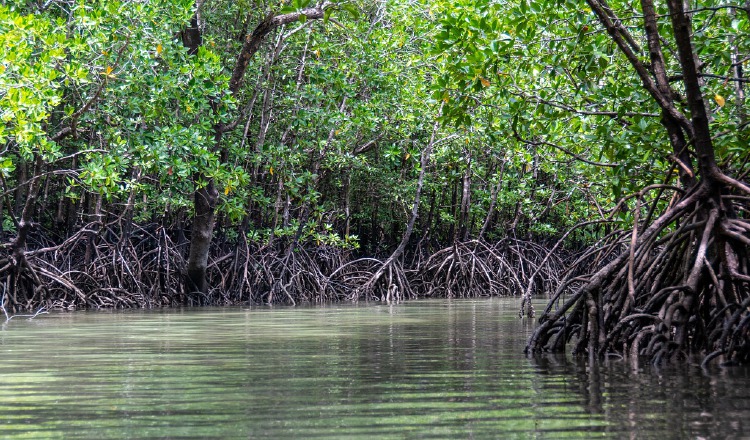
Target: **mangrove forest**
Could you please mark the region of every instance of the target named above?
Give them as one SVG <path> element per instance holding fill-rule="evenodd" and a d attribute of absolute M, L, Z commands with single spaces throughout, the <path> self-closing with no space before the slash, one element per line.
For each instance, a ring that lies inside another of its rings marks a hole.
<path fill-rule="evenodd" d="M 750 363 L 750 124 L 746 93 L 750 60 L 750 1 L 738 0 L 277 0 L 3 0 L 0 9 L 0 305 L 5 318 L 54 310 L 352 302 L 395 303 L 418 298 L 517 297 L 516 315 L 535 322 L 525 353 L 572 351 L 591 362 L 611 355 L 667 365 L 697 356 L 704 366 Z"/>

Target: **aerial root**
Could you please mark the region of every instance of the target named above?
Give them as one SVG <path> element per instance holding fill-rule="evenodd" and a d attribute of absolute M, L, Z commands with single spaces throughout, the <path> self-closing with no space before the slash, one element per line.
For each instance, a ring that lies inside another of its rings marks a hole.
<path fill-rule="evenodd" d="M 26 252 L 20 263 L 8 258 L 0 259 L 0 281 L 6 286 L 3 296 L 7 310 L 12 313 L 43 307 L 50 309 L 159 307 L 177 305 L 215 305 L 349 301 L 399 301 L 423 297 L 518 296 L 525 290 L 533 274 L 538 274 L 534 293 L 553 291 L 566 266 L 561 252 L 550 256 L 549 248 L 537 243 L 513 239 L 505 239 L 495 243 L 476 240 L 454 244 L 406 267 L 403 259 L 353 258 L 352 251 L 328 246 L 299 244 L 292 251 L 279 239 L 272 245 L 261 246 L 239 239 L 239 243 L 217 244 L 209 259 L 208 270 L 211 291 L 201 295 L 183 290 L 186 244 L 174 242 L 172 233 L 159 226 L 132 226 L 127 234 L 115 225 L 89 224 L 58 245 L 52 245 L 40 234 L 31 243 L 36 249 Z"/>

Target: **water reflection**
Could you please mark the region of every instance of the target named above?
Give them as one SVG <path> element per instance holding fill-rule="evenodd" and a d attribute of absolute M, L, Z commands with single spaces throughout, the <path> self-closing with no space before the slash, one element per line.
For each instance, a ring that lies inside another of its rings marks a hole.
<path fill-rule="evenodd" d="M 528 359 L 522 353 L 532 323 L 516 319 L 518 303 L 514 298 L 458 301 L 421 301 L 395 305 L 336 305 L 320 307 L 103 312 L 46 315 L 33 321 L 15 321 L 0 333 L 0 438 L 558 438 L 741 437 L 746 430 L 748 370 L 734 369 L 706 377 L 695 366 L 671 371 L 631 371 L 624 363 L 611 361 L 591 369 L 568 358 L 551 356 Z"/>
<path fill-rule="evenodd" d="M 585 362 L 571 359 L 563 355 L 535 357 L 531 360 L 539 374 L 551 377 L 571 377 L 561 388 L 580 397 L 587 411 L 593 414 L 602 414 L 606 420 L 617 421 L 609 430 L 623 432 L 622 438 L 636 438 L 664 436 L 671 438 L 744 438 L 749 428 L 747 417 L 750 412 L 750 370 L 746 368 L 734 368 L 706 372 L 700 368 L 698 361 L 684 365 L 659 368 L 650 365 L 634 371 L 626 362 L 609 360 L 592 367 L 587 366 Z M 561 387 L 552 385 L 553 389 L 560 391 Z"/>

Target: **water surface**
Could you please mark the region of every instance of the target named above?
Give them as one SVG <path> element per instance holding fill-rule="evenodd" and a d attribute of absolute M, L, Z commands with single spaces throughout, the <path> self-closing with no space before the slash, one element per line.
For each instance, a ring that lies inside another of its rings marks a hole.
<path fill-rule="evenodd" d="M 517 318 L 518 299 L 416 301 L 397 305 L 371 304 L 281 308 L 222 308 L 146 311 L 57 313 L 6 323 L 0 335 L 0 438 L 163 438 L 174 439 L 229 438 L 368 439 L 439 438 L 739 438 L 750 435 L 750 375 L 746 367 L 704 372 L 694 365 L 659 370 L 649 366 L 633 372 L 626 363 L 613 360 L 592 369 L 565 356 L 527 359 L 522 351 L 533 324 Z"/>

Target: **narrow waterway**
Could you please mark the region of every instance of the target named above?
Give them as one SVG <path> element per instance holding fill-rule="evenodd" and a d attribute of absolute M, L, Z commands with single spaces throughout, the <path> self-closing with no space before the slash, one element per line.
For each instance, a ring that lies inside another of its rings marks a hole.
<path fill-rule="evenodd" d="M 614 359 L 592 370 L 566 356 L 527 359 L 522 352 L 533 323 L 517 319 L 518 299 L 414 301 L 403 304 L 348 304 L 287 308 L 247 308 L 55 313 L 30 320 L 12 320 L 0 330 L 0 438 L 63 438 L 67 439 L 142 438 L 194 439 L 203 438 L 293 438 L 297 439 L 510 438 L 742 438 L 750 435 L 750 371 L 746 367 L 704 372 L 696 365 L 659 370 L 647 365 L 634 373 L 627 364 Z"/>

